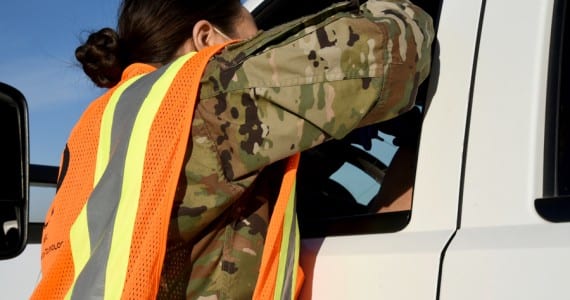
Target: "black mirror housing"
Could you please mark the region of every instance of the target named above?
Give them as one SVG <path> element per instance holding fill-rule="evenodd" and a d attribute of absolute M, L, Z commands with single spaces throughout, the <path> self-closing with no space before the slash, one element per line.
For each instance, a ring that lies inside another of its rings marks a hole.
<path fill-rule="evenodd" d="M 13 87 L 0 82 L 0 138 L 2 149 L 0 156 L 0 259 L 8 259 L 19 255 L 26 247 L 28 231 L 29 169 L 29 145 L 28 122 L 28 109 L 26 100 L 22 93 Z"/>

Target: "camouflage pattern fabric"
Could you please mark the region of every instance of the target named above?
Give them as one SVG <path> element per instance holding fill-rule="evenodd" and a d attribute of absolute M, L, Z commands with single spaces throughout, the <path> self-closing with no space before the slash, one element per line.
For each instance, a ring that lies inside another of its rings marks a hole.
<path fill-rule="evenodd" d="M 434 33 L 431 17 L 420 8 L 405 0 L 370 0 L 356 9 L 348 2 L 336 4 L 320 12 L 260 33 L 252 39 L 231 45 L 209 63 L 202 78 L 200 96 L 192 126 L 191 143 L 173 209 L 166 257 L 161 279 L 159 299 L 250 299 L 255 286 L 271 206 L 276 197 L 282 174 L 281 160 L 297 152 L 311 148 L 329 139 L 340 139 L 355 128 L 390 119 L 407 111 L 414 105 L 417 88 L 428 76 L 431 60 L 430 51 Z"/>

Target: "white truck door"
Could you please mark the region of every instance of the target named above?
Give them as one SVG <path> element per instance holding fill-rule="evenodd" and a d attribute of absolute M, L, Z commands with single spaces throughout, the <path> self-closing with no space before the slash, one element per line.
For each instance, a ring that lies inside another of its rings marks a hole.
<path fill-rule="evenodd" d="M 416 300 L 437 298 L 441 255 L 449 240 L 456 230 L 465 135 L 473 65 L 482 1 L 444 0 L 439 18 L 434 58 L 434 66 L 429 85 L 428 99 L 421 134 L 410 221 L 403 229 L 391 232 L 382 232 L 381 225 L 376 233 L 367 226 L 371 224 L 365 221 L 359 222 L 357 218 L 332 222 L 337 228 L 329 231 L 324 227 L 311 238 L 305 238 L 302 242 L 302 263 L 307 277 L 302 293 L 302 299 L 381 299 Z M 383 214 L 378 214 L 377 219 L 381 220 Z"/>
<path fill-rule="evenodd" d="M 469 128 L 469 134 L 460 223 L 459 229 L 444 257 L 441 285 L 441 299 L 568 299 L 567 279 L 570 268 L 570 239 L 569 206 L 567 201 L 568 175 L 567 151 L 568 137 L 568 70 L 569 40 L 564 37 L 562 29 L 568 30 L 568 9 L 566 1 L 545 0 L 541 1 L 487 0 L 478 59 Z M 566 15 L 566 25 L 561 21 Z"/>

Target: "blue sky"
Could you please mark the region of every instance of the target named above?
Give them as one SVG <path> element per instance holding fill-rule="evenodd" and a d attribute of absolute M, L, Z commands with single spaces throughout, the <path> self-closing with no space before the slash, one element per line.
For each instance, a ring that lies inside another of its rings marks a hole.
<path fill-rule="evenodd" d="M 28 1 L 4 1 L 1 6 L 0 33 L 0 82 L 14 86 L 24 94 L 28 102 L 30 126 L 30 163 L 39 164 L 58 165 L 61 151 L 72 127 L 86 106 L 103 91 L 95 87 L 78 66 L 74 57 L 74 50 L 90 32 L 105 27 L 115 28 L 118 8 L 120 0 L 56 0 L 52 1 L 30 0 Z M 254 7 L 262 0 L 249 0 L 245 7 Z"/>
<path fill-rule="evenodd" d="M 85 108 L 102 90 L 95 87 L 83 73 L 74 58 L 74 50 L 87 35 L 88 31 L 97 30 L 105 26 L 115 27 L 117 10 L 119 0 L 74 1 L 70 0 L 43 1 L 38 0 L 28 1 L 3 1 L 0 22 L 0 81 L 18 88 L 25 96 L 29 105 L 30 137 L 30 161 L 35 164 L 57 165 L 62 150 L 70 130 Z"/>
<path fill-rule="evenodd" d="M 21 91 L 27 99 L 29 111 L 30 162 L 34 164 L 58 165 L 61 153 L 71 129 L 89 103 L 104 91 L 94 86 L 76 63 L 74 56 L 75 49 L 90 32 L 107 26 L 115 28 L 119 0 L 56 0 L 52 1 L 30 0 L 27 1 L 3 1 L 1 6 L 0 33 L 0 81 L 13 86 Z M 53 188 L 31 186 L 30 192 L 30 221 L 35 222 L 42 222 L 55 192 Z"/>
<path fill-rule="evenodd" d="M 88 104 L 105 91 L 94 86 L 81 69 L 74 58 L 74 51 L 88 35 L 92 31 L 107 27 L 115 28 L 120 0 L 56 0 L 50 1 L 36 0 L 26 1 L 3 1 L 0 7 L 2 14 L 0 21 L 0 82 L 8 84 L 20 90 L 26 98 L 29 110 L 30 163 L 35 164 L 59 166 L 60 157 L 70 131 Z M 55 192 L 55 188 L 32 186 L 30 190 L 30 221 L 35 222 L 42 222 Z M 245 7 L 254 7 L 262 0 L 249 0 Z"/>

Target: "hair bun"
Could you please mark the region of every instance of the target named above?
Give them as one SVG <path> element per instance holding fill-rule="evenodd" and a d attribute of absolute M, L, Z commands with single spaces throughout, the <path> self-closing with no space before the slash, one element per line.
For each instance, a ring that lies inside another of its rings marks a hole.
<path fill-rule="evenodd" d="M 86 42 L 77 48 L 75 52 L 76 59 L 81 63 L 84 71 L 98 87 L 112 87 L 120 81 L 123 70 L 126 64 L 122 59 L 119 38 L 118 34 L 111 28 L 104 28 L 96 32 L 90 34 Z"/>

